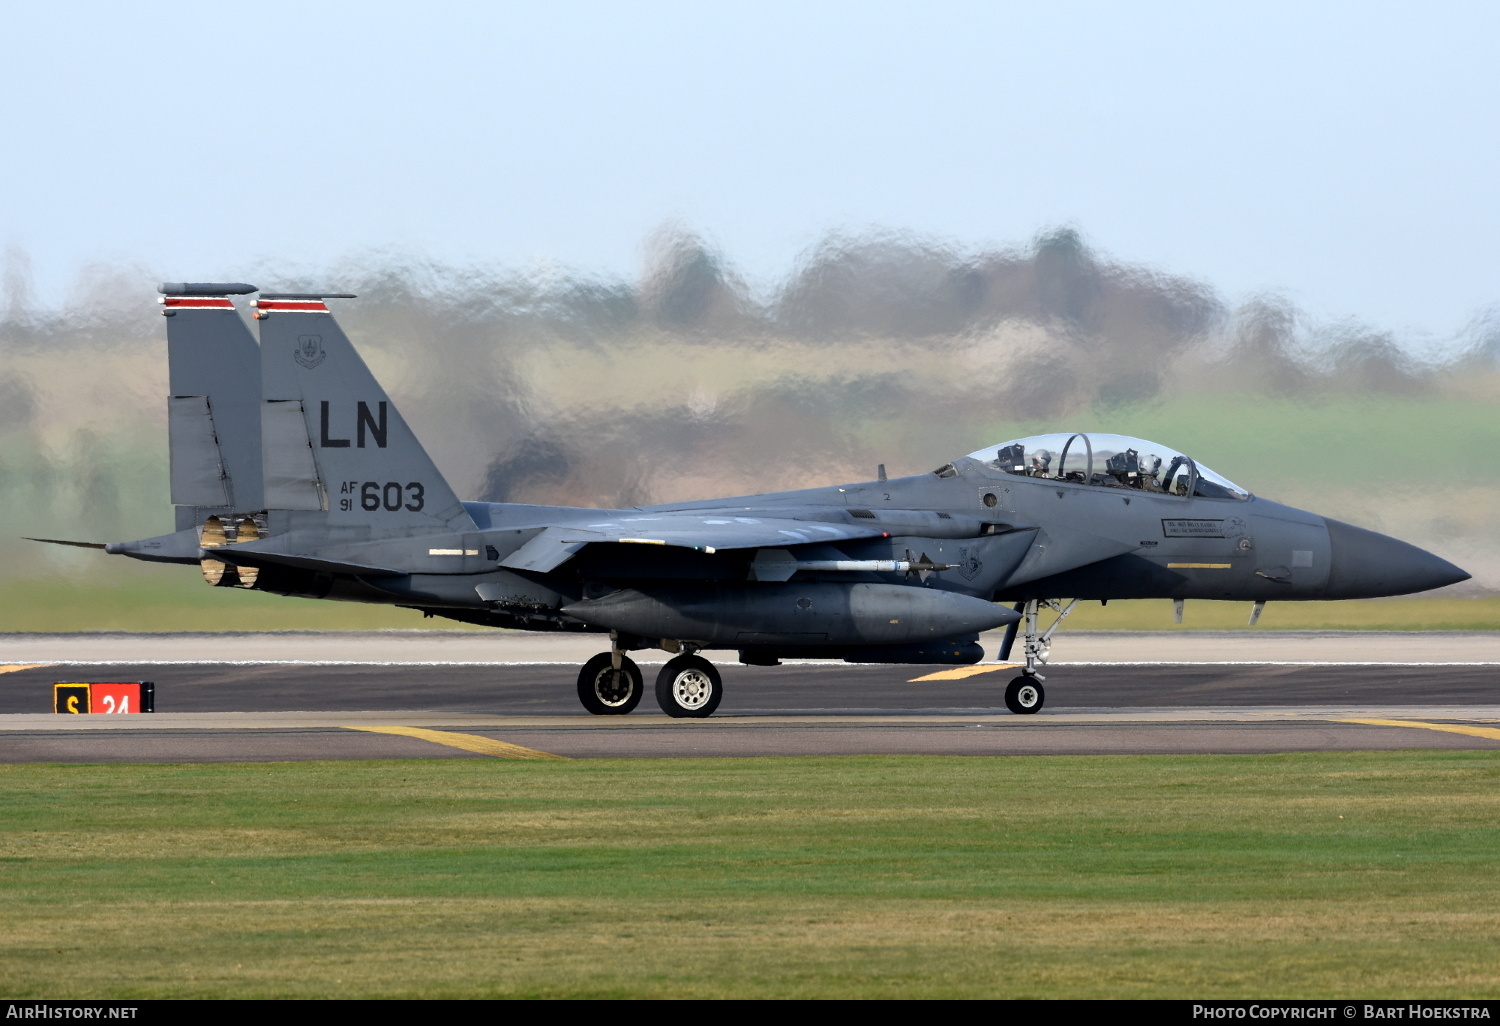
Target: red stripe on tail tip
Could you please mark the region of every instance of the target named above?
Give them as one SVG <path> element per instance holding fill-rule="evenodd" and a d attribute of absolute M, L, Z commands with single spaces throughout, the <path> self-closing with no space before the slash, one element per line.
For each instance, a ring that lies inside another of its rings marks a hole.
<path fill-rule="evenodd" d="M 226 298 L 164 296 L 159 300 L 165 307 L 175 309 L 233 309 L 233 303 Z"/>
<path fill-rule="evenodd" d="M 326 304 L 320 301 L 261 300 L 260 300 L 251 304 L 261 311 L 319 312 L 320 313 L 329 312 Z"/>

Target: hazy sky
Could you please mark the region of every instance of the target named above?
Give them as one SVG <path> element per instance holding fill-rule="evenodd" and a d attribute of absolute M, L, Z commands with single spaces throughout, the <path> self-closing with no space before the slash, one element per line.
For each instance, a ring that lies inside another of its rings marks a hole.
<path fill-rule="evenodd" d="M 1260 3 L 558 3 L 0 4 L 0 245 L 29 253 L 44 301 L 57 302 L 87 263 L 129 262 L 167 278 L 238 278 L 249 265 L 317 266 L 370 249 L 393 249 L 441 260 L 563 265 L 633 276 L 647 235 L 670 219 L 706 233 L 754 282 L 774 282 L 827 230 L 883 226 L 980 246 L 1023 244 L 1043 227 L 1071 222 L 1106 254 L 1210 281 L 1232 303 L 1259 289 L 1279 289 L 1312 313 L 1441 336 L 1500 298 L 1499 6 L 1494 4 Z"/>

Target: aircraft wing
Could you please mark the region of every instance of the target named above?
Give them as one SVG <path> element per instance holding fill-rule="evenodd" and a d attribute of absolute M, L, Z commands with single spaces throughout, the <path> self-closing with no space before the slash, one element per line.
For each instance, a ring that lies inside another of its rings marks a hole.
<path fill-rule="evenodd" d="M 768 517 L 708 515 L 695 511 L 688 513 L 666 513 L 626 517 L 566 527 L 548 527 L 500 562 L 503 567 L 545 573 L 561 565 L 586 545 L 600 543 L 653 545 L 683 548 L 706 553 L 730 550 L 791 546 L 884 537 L 890 533 L 877 524 L 857 525 Z"/>

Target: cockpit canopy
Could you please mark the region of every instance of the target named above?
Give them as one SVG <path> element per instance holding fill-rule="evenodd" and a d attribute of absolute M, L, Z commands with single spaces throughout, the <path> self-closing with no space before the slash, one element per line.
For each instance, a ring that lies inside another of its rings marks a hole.
<path fill-rule="evenodd" d="M 1180 452 L 1146 440 L 1116 434 L 1096 433 L 1054 433 L 1013 440 L 969 454 L 971 458 L 1010 474 L 1050 479 L 1104 487 L 1140 490 L 1159 494 L 1247 500 L 1249 493 Z"/>

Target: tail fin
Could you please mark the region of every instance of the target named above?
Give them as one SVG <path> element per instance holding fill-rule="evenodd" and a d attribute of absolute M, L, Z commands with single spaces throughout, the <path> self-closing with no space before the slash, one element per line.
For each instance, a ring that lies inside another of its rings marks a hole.
<path fill-rule="evenodd" d="M 263 509 L 260 398 L 261 359 L 258 345 L 227 296 L 254 293 L 256 287 L 242 283 L 164 283 L 158 287 L 167 323 L 170 393 L 168 397 L 171 500 L 176 507 L 176 529 L 183 530 L 203 525 L 210 516 Z"/>
<path fill-rule="evenodd" d="M 330 313 L 324 299 L 354 297 L 346 295 L 265 294 L 255 303 L 261 341 L 263 460 L 265 499 L 269 510 L 326 511 L 326 523 L 337 526 L 370 526 L 382 534 L 406 534 L 426 530 L 475 530 L 471 518 Z"/>

